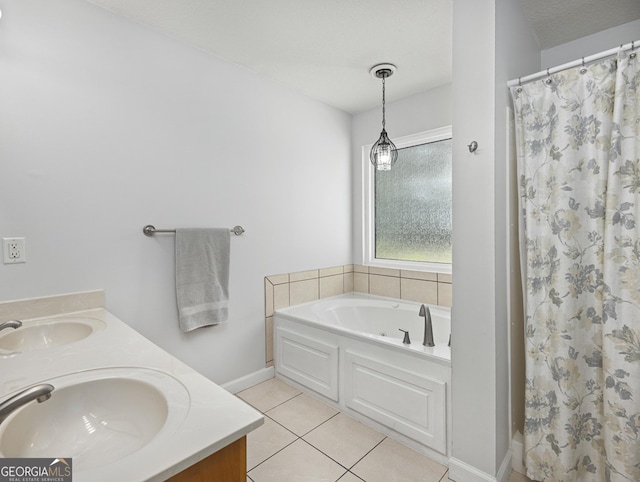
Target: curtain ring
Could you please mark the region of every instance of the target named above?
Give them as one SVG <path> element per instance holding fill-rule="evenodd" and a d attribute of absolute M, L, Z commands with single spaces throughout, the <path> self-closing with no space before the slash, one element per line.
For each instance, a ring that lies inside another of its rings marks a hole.
<path fill-rule="evenodd" d="M 587 71 L 585 64 L 584 57 L 582 57 L 582 68 L 580 69 L 580 73 L 583 74 L 585 74 Z"/>
<path fill-rule="evenodd" d="M 548 77 L 545 82 L 549 85 L 552 83 L 552 80 L 550 76 L 549 68 L 546 69 L 547 77 Z"/>
<path fill-rule="evenodd" d="M 516 92 L 521 93 L 523 89 L 522 88 L 521 76 L 520 78 L 519 76 L 518 81 L 518 89 L 517 87 Z"/>
<path fill-rule="evenodd" d="M 634 59 L 636 58 L 635 45 L 635 41 L 632 41 L 631 44 L 631 53 L 629 56 L 630 59 Z"/>

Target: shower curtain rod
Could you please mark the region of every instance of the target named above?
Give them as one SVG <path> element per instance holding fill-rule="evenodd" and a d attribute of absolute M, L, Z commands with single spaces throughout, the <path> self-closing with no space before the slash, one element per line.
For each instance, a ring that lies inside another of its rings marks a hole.
<path fill-rule="evenodd" d="M 524 84 L 555 73 L 592 62 L 616 55 L 620 49 L 627 50 L 635 50 L 636 48 L 640 48 L 640 39 L 617 47 L 570 62 L 554 67 L 546 69 L 537 73 L 511 80 L 508 82 L 507 86 L 510 87 Z"/>

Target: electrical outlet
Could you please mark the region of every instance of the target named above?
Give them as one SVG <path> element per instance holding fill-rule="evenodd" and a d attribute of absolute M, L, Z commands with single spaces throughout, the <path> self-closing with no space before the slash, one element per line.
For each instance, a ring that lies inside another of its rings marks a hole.
<path fill-rule="evenodd" d="M 26 259 L 25 237 L 14 237 L 12 238 L 3 238 L 3 260 L 4 264 L 25 263 Z"/>

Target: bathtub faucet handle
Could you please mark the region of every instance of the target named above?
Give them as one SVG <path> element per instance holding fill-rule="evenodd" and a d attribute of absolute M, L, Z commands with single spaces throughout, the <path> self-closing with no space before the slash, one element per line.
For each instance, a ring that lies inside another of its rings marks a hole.
<path fill-rule="evenodd" d="M 403 344 L 411 344 L 411 342 L 408 330 L 399 329 L 399 331 L 405 332 L 404 333 Z"/>

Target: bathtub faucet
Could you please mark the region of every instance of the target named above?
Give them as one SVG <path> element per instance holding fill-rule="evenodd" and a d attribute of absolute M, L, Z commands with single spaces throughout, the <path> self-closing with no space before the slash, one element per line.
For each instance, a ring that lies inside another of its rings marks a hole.
<path fill-rule="evenodd" d="M 0 330 L 2 330 L 6 328 L 12 328 L 16 329 L 22 326 L 22 322 L 17 320 L 11 320 L 0 324 Z"/>
<path fill-rule="evenodd" d="M 423 345 L 431 347 L 435 346 L 433 338 L 432 322 L 430 310 L 424 303 L 420 306 L 419 316 L 425 316 L 425 324 Z"/>
<path fill-rule="evenodd" d="M 51 397 L 51 392 L 55 389 L 52 385 L 44 383 L 44 384 L 35 385 L 24 390 L 0 403 L 0 424 L 12 413 L 21 407 L 34 400 L 41 403 L 47 400 Z"/>

